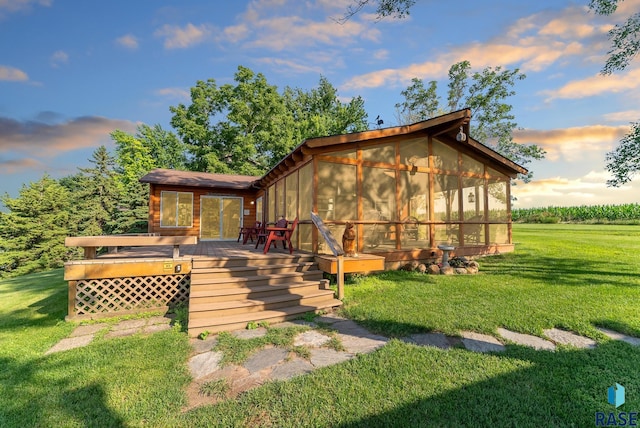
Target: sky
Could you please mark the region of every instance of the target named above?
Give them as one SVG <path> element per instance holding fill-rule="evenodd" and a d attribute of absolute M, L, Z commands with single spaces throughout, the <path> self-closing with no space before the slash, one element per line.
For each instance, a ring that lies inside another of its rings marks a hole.
<path fill-rule="evenodd" d="M 602 18 L 587 9 L 588 0 L 545 0 L 529 1 L 497 0 L 418 0 L 407 19 L 378 18 L 366 8 L 345 23 L 338 23 L 351 0 L 255 0 L 214 1 L 120 0 L 98 1 L 74 0 L 0 0 L 0 193 L 16 197 L 21 186 L 40 179 L 45 173 L 56 179 L 79 172 L 99 145 L 115 149 L 109 134 L 118 129 L 134 134 L 139 124 L 157 125 L 171 131 L 171 106 L 190 103 L 189 90 L 200 80 L 214 79 L 218 85 L 231 83 L 239 65 L 263 74 L 269 83 L 283 90 L 286 86 L 308 90 L 317 87 L 322 75 L 337 89 L 342 102 L 362 95 L 372 128 L 377 115 L 384 120 L 384 127 L 398 125 L 395 104 L 402 101 L 401 92 L 416 78 L 439 81 L 440 95 L 446 101 L 447 72 L 452 64 L 467 59 L 475 72 L 488 67 L 517 68 L 528 77 L 515 85 L 516 95 L 508 99 L 520 129 L 513 134 L 515 142 L 537 144 L 547 151 L 546 159 L 526 165 L 535 173 L 532 182 L 513 186 L 514 208 L 631 203 L 640 202 L 640 177 L 619 188 L 606 187 L 605 156 L 630 129 L 630 123 L 640 120 L 640 57 L 623 71 L 607 77 L 599 74 L 610 46 L 606 32 L 640 9 L 640 0 L 624 0 L 615 15 Z"/>

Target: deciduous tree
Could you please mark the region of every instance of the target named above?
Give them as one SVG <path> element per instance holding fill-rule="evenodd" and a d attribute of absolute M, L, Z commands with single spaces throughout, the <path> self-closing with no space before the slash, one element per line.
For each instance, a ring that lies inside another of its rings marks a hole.
<path fill-rule="evenodd" d="M 469 107 L 472 112 L 471 135 L 520 165 L 525 165 L 535 159 L 542 159 L 545 153 L 539 146 L 518 144 L 513 141 L 512 133 L 518 127 L 511 106 L 505 101 L 516 93 L 513 89 L 516 81 L 526 78 L 518 69 L 512 70 L 488 67 L 480 72 L 471 73 L 471 65 L 467 60 L 453 65 L 450 69 L 446 108 L 441 106 L 437 90 L 437 81 L 431 81 L 427 89 L 421 79 L 414 78 L 411 85 L 401 93 L 405 100 L 395 105 L 403 124 L 430 118 L 447 111 L 453 111 L 463 106 Z M 523 180 L 531 179 L 531 172 Z"/>
<path fill-rule="evenodd" d="M 347 103 L 340 102 L 335 89 L 325 78 L 321 78 L 319 87 L 310 91 L 287 88 L 280 94 L 276 86 L 269 84 L 264 76 L 240 65 L 234 77 L 235 84 L 227 84 L 220 86 L 212 79 L 197 82 L 191 90 L 191 104 L 171 107 L 173 115 L 171 123 L 186 145 L 189 155 L 188 168 L 197 171 L 259 175 L 265 173 L 304 139 L 314 137 L 366 129 L 366 114 L 363 100 L 358 97 Z"/>

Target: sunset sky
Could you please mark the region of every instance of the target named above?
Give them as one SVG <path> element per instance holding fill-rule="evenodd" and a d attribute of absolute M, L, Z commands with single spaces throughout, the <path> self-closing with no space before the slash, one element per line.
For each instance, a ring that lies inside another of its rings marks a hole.
<path fill-rule="evenodd" d="M 37 180 L 45 173 L 57 178 L 77 172 L 100 144 L 114 149 L 109 134 L 117 128 L 134 134 L 137 124 L 144 123 L 170 129 L 170 106 L 189 102 L 189 90 L 198 80 L 215 79 L 219 85 L 231 82 L 239 64 L 264 74 L 270 84 L 311 89 L 323 75 L 336 87 L 342 100 L 362 95 L 371 122 L 379 115 L 387 126 L 397 125 L 394 106 L 413 77 L 439 81 L 441 97 L 445 100 L 448 67 L 459 61 L 469 60 L 475 72 L 487 67 L 519 68 L 528 78 L 517 83 L 515 96 L 510 100 L 520 128 L 514 136 L 517 142 L 538 144 L 547 151 L 547 159 L 527 165 L 535 172 L 533 182 L 514 186 L 515 207 L 525 207 L 640 202 L 640 178 L 618 189 L 606 188 L 605 156 L 629 130 L 629 123 L 640 120 L 640 58 L 624 71 L 607 77 L 600 74 L 609 46 L 607 31 L 640 9 L 640 0 L 624 0 L 615 16 L 599 17 L 587 9 L 588 0 L 576 1 L 554 0 L 523 1 L 503 0 L 418 0 L 407 20 L 377 19 L 366 9 L 342 25 L 336 22 L 344 13 L 350 0 L 164 1 L 0 0 L 0 192 L 16 196 L 22 184 Z"/>

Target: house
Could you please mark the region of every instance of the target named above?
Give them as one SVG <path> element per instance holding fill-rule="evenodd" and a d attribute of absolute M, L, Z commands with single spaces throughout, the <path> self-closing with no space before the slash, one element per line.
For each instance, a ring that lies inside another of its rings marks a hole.
<path fill-rule="evenodd" d="M 214 174 L 156 169 L 140 179 L 150 185 L 149 232 L 161 235 L 197 236 L 201 240 L 237 240 L 239 227 L 259 221 L 272 223 L 283 217 L 292 220 L 297 217 L 300 221 L 293 241 L 297 249 L 323 255 L 329 251 L 311 220 L 311 211 L 316 212 L 336 237 L 341 237 L 346 220 L 355 223 L 357 251 L 385 257 L 387 267 L 393 267 L 411 260 L 426 260 L 438 255 L 437 245 L 448 244 L 456 247 L 456 255 L 473 255 L 512 251 L 510 180 L 528 171 L 469 136 L 470 109 L 464 109 L 410 125 L 309 139 L 303 142 L 262 177 Z"/>

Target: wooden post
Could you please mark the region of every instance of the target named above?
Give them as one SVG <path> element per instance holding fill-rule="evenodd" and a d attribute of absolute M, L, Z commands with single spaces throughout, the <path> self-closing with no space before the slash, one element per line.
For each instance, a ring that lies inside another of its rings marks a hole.
<path fill-rule="evenodd" d="M 341 300 L 344 298 L 344 257 L 341 253 L 337 257 L 337 283 L 338 299 Z"/>
<path fill-rule="evenodd" d="M 176 259 L 180 257 L 179 245 L 174 245 L 173 248 L 173 258 Z"/>
<path fill-rule="evenodd" d="M 77 281 L 68 281 L 68 317 L 72 317 L 76 315 L 75 307 L 76 295 L 76 291 Z"/>

